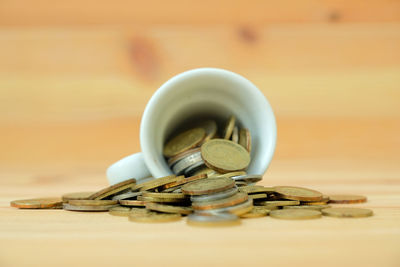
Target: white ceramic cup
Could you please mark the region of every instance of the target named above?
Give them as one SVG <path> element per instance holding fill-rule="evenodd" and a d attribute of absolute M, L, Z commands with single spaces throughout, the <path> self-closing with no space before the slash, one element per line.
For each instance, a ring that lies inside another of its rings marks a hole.
<path fill-rule="evenodd" d="M 142 152 L 128 156 L 111 165 L 107 171 L 107 176 L 111 185 L 135 177 L 140 183 L 145 178 L 151 176 L 158 178 L 172 174 L 162 153 L 163 147 L 166 140 L 176 129 L 189 121 L 194 121 L 200 117 L 208 117 L 215 118 L 219 121 L 227 121 L 231 115 L 236 116 L 239 126 L 248 128 L 251 134 L 252 141 L 251 162 L 247 170 L 248 174 L 264 174 L 268 167 L 275 151 L 276 141 L 276 123 L 272 108 L 263 94 L 252 82 L 237 74 L 226 70 L 213 68 L 200 68 L 187 71 L 177 75 L 166 82 L 156 91 L 148 103 L 143 114 L 140 127 L 140 142 Z"/>

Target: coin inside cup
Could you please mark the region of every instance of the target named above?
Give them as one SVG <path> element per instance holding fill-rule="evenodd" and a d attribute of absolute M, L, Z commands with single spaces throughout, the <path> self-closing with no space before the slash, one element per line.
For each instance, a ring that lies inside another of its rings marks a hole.
<path fill-rule="evenodd" d="M 163 155 L 163 147 L 172 135 L 183 130 L 205 119 L 215 120 L 218 125 L 220 136 L 226 122 L 234 114 L 238 127 L 249 129 L 252 139 L 251 162 L 248 168 L 249 173 L 263 174 L 266 170 L 273 155 L 276 141 L 276 130 L 275 119 L 271 108 L 264 96 L 251 82 L 239 75 L 225 70 L 206 68 L 186 72 L 174 77 L 164 84 L 153 96 L 146 107 L 142 120 L 140 137 L 142 150 L 147 167 L 155 177 L 165 176 L 172 173 L 167 161 Z"/>

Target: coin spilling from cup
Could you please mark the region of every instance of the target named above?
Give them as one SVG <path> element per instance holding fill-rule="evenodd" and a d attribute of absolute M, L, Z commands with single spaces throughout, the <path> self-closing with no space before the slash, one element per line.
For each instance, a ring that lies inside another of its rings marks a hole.
<path fill-rule="evenodd" d="M 108 211 L 110 215 L 128 217 L 129 221 L 141 223 L 156 223 L 177 221 L 186 216 L 187 224 L 193 226 L 235 226 L 241 223 L 240 219 L 251 218 L 270 217 L 275 219 L 292 220 L 316 219 L 326 216 L 341 218 L 353 218 L 368 217 L 373 215 L 372 210 L 361 208 L 334 206 L 340 204 L 363 203 L 367 201 L 367 197 L 356 195 L 337 195 L 327 196 L 318 191 L 302 187 L 288 186 L 266 186 L 256 184 L 262 180 L 262 175 L 254 174 L 249 174 L 245 171 L 250 163 L 251 137 L 249 130 L 237 127 L 235 117 L 231 116 L 222 132 L 222 138 L 218 138 L 217 124 L 212 120 L 207 120 L 200 123 L 195 127 L 179 133 L 168 140 L 164 147 L 163 153 L 174 175 L 157 178 L 149 178 L 146 182 L 138 184 L 134 178 L 118 183 L 95 192 L 79 192 L 66 194 L 59 198 L 48 198 L 17 200 L 11 202 L 11 206 L 23 209 L 61 209 L 79 212 L 93 212 Z"/>

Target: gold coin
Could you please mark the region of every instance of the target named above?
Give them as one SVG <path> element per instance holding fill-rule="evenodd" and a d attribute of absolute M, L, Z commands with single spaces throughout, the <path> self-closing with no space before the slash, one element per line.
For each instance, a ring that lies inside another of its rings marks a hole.
<path fill-rule="evenodd" d="M 146 208 L 151 210 L 168 213 L 177 213 L 187 215 L 192 213 L 193 211 L 193 209 L 189 207 L 184 207 L 176 206 L 161 204 L 149 202 L 147 203 L 146 204 Z"/>
<path fill-rule="evenodd" d="M 317 210 L 321 210 L 326 208 L 330 208 L 332 206 L 328 205 L 302 205 L 298 206 L 284 206 L 283 209 L 302 209 Z"/>
<path fill-rule="evenodd" d="M 236 119 L 235 116 L 232 115 L 228 121 L 224 130 L 224 131 L 223 135 L 224 139 L 230 139 L 231 136 L 233 132 L 233 130 L 235 126 Z"/>
<path fill-rule="evenodd" d="M 208 177 L 207 174 L 198 174 L 200 175 L 195 175 L 178 181 L 167 184 L 163 186 L 162 185 L 162 190 L 164 190 L 170 188 L 174 188 L 178 186 L 180 186 L 184 184 L 198 180 L 204 179 Z"/>
<path fill-rule="evenodd" d="M 102 206 L 113 205 L 118 204 L 118 200 L 90 200 L 74 199 L 76 200 L 72 200 L 68 201 L 69 204 L 75 206 Z"/>
<path fill-rule="evenodd" d="M 233 130 L 231 140 L 236 143 L 238 143 L 239 137 L 239 130 L 237 126 L 235 126 Z"/>
<path fill-rule="evenodd" d="M 214 214 L 202 215 L 195 213 L 188 215 L 187 222 L 187 224 L 191 226 L 210 227 L 217 227 L 236 226 L 241 224 L 241 222 L 237 216 L 233 214 L 226 213 L 218 214 Z"/>
<path fill-rule="evenodd" d="M 215 209 L 233 206 L 244 202 L 248 200 L 248 195 L 244 193 L 236 193 L 235 195 L 225 198 L 217 200 L 212 201 L 208 201 L 194 202 L 192 204 L 193 209 L 198 210 L 202 210 Z"/>
<path fill-rule="evenodd" d="M 266 206 L 274 206 L 278 207 L 283 206 L 287 206 L 300 205 L 300 202 L 295 200 L 280 200 L 276 201 L 260 201 L 256 202 L 257 205 Z"/>
<path fill-rule="evenodd" d="M 151 202 L 168 203 L 179 203 L 184 202 L 184 203 L 188 201 L 188 199 L 173 198 L 169 198 L 151 197 L 139 196 L 137 199 L 141 201 L 147 202 Z"/>
<path fill-rule="evenodd" d="M 248 196 L 254 200 L 265 199 L 268 197 L 267 194 L 263 193 L 260 193 L 256 194 L 249 194 Z"/>
<path fill-rule="evenodd" d="M 268 215 L 270 211 L 271 210 L 265 209 L 260 209 L 259 207 L 255 206 L 254 206 L 252 210 L 251 210 L 247 213 L 241 215 L 240 217 L 243 218 L 253 218 L 264 217 Z"/>
<path fill-rule="evenodd" d="M 132 187 L 132 191 L 140 189 L 140 191 L 145 191 L 161 187 L 169 183 L 170 183 L 182 180 L 184 179 L 184 178 L 183 174 L 182 176 L 169 175 L 171 176 L 167 176 L 155 179 L 145 183 Z"/>
<path fill-rule="evenodd" d="M 132 208 L 126 207 L 117 206 L 115 207 L 114 207 L 110 209 L 109 208 L 109 213 L 110 215 L 119 216 L 129 216 L 131 209 Z"/>
<path fill-rule="evenodd" d="M 219 174 L 215 176 L 217 177 L 227 177 L 231 178 L 232 177 L 245 175 L 248 174 L 244 171 L 237 171 L 233 172 L 230 172 L 222 174 Z"/>
<path fill-rule="evenodd" d="M 146 210 L 143 212 L 131 212 L 129 215 L 129 220 L 134 222 L 149 223 L 153 223 L 170 222 L 180 220 L 181 216 L 180 214 L 164 213 L 160 213 Z"/>
<path fill-rule="evenodd" d="M 250 131 L 247 129 L 241 128 L 239 134 L 239 141 L 238 143 L 242 146 L 250 153 L 251 151 L 251 138 Z"/>
<path fill-rule="evenodd" d="M 329 197 L 329 203 L 333 203 L 348 204 L 359 203 L 363 203 L 367 201 L 367 199 L 365 196 L 355 195 L 332 195 L 330 196 Z"/>
<path fill-rule="evenodd" d="M 244 192 L 248 194 L 259 193 L 274 193 L 274 190 L 276 190 L 272 187 L 266 187 L 258 185 L 246 185 L 248 186 L 243 186 L 239 188 L 240 193 L 241 192 Z"/>
<path fill-rule="evenodd" d="M 86 206 L 72 205 L 68 203 L 63 203 L 63 208 L 64 210 L 75 211 L 107 211 L 112 208 L 119 206 L 117 205 L 110 205 L 92 206 Z"/>
<path fill-rule="evenodd" d="M 351 218 L 368 217 L 373 215 L 373 211 L 369 209 L 357 208 L 325 208 L 327 209 L 322 209 L 322 214 L 326 216 L 334 217 L 347 218 Z"/>
<path fill-rule="evenodd" d="M 206 135 L 202 142 L 200 143 L 202 144 L 215 137 L 218 128 L 217 127 L 217 123 L 213 120 L 205 120 L 207 121 L 203 121 L 197 124 L 196 127 L 199 127 L 204 129 L 206 133 Z"/>
<path fill-rule="evenodd" d="M 69 193 L 62 195 L 62 198 L 63 202 L 68 202 L 70 200 L 77 200 L 88 199 L 89 197 L 95 193 L 96 192 L 72 192 L 74 193 Z"/>
<path fill-rule="evenodd" d="M 165 157 L 172 157 L 187 150 L 196 146 L 202 141 L 206 134 L 204 129 L 202 128 L 195 128 L 188 130 L 181 133 L 169 140 L 164 147 L 163 153 Z"/>
<path fill-rule="evenodd" d="M 281 210 L 274 210 L 269 213 L 270 217 L 279 219 L 296 220 L 309 219 L 313 219 L 320 218 L 321 216 L 321 212 L 316 210 L 298 209 L 283 209 Z"/>
<path fill-rule="evenodd" d="M 111 186 L 105 188 L 95 193 L 88 197 L 88 199 L 103 199 L 109 196 L 111 196 L 119 193 L 129 188 L 133 185 L 136 184 L 136 179 L 130 179 L 125 181 L 124 181 Z"/>
<path fill-rule="evenodd" d="M 286 199 L 294 200 L 307 201 L 320 201 L 323 197 L 322 193 L 319 192 L 314 190 L 300 187 L 286 186 L 276 186 L 275 188 L 275 192 L 282 197 Z"/>
<path fill-rule="evenodd" d="M 10 201 L 10 206 L 22 209 L 61 209 L 63 201 L 59 198 L 33 198 L 35 199 L 31 199 L 15 200 L 11 202 Z"/>
<path fill-rule="evenodd" d="M 145 201 L 137 200 L 119 200 L 120 205 L 125 206 L 135 206 L 144 207 L 145 205 Z"/>
<path fill-rule="evenodd" d="M 202 168 L 194 172 L 193 176 L 201 175 L 202 174 L 206 174 L 208 178 L 209 177 L 216 176 L 220 174 L 215 171 L 207 167 L 203 167 L 205 168 Z"/>
<path fill-rule="evenodd" d="M 185 194 L 181 193 L 163 193 L 153 192 L 143 191 L 142 196 L 143 197 L 161 198 L 171 199 L 175 199 L 182 200 L 187 199 L 187 197 Z"/>
<path fill-rule="evenodd" d="M 231 141 L 222 139 L 213 139 L 202 145 L 201 150 L 201 155 L 205 163 L 208 167 L 217 171 L 221 173 L 224 173 L 243 170 L 247 168 L 250 162 L 250 156 L 246 149 L 239 145 Z"/>
<path fill-rule="evenodd" d="M 235 182 L 231 179 L 226 177 L 221 177 L 223 178 L 210 178 L 204 179 L 197 181 L 191 182 L 182 186 L 182 191 L 184 194 L 193 195 L 199 195 L 210 194 L 220 192 L 231 188 L 235 186 Z"/>

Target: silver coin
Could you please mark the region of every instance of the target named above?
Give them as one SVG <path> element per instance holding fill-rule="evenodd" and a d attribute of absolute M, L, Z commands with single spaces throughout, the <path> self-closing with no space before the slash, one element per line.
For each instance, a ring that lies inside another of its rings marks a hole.
<path fill-rule="evenodd" d="M 172 170 L 176 175 L 180 175 L 183 174 L 186 169 L 196 163 L 203 161 L 201 157 L 201 152 L 197 152 L 195 153 L 190 155 L 184 158 L 179 161 L 173 166 Z"/>
<path fill-rule="evenodd" d="M 236 143 L 238 143 L 239 137 L 239 130 L 237 126 L 235 126 L 233 130 L 232 137 L 232 141 Z"/>
<path fill-rule="evenodd" d="M 176 156 L 169 159 L 168 162 L 167 161 L 169 167 L 171 168 L 178 162 L 184 158 L 196 153 L 198 153 L 200 150 L 200 148 L 199 147 L 193 148 L 181 153 L 186 155 L 183 157 L 178 157 L 179 155 Z"/>
<path fill-rule="evenodd" d="M 213 215 L 223 213 L 230 213 L 239 216 L 248 212 L 253 209 L 253 200 L 249 198 L 246 202 L 240 203 L 240 204 L 228 207 L 215 209 L 202 210 L 202 211 L 197 210 L 198 214 L 203 215 Z"/>
<path fill-rule="evenodd" d="M 192 196 L 191 197 L 191 201 L 194 202 L 214 201 L 217 200 L 227 198 L 234 195 L 238 192 L 238 188 L 234 187 L 224 191 L 213 194 L 206 195 Z"/>
<path fill-rule="evenodd" d="M 130 191 L 122 194 L 116 195 L 111 198 L 114 200 L 122 200 L 132 198 L 134 198 L 138 196 L 142 195 L 142 192 L 134 192 Z"/>
<path fill-rule="evenodd" d="M 118 204 L 114 205 L 110 205 L 94 206 L 77 206 L 71 205 L 67 203 L 63 203 L 63 208 L 64 210 L 77 211 L 107 211 L 112 208 L 114 207 L 118 207 L 119 206 Z"/>
<path fill-rule="evenodd" d="M 192 223 L 197 223 L 206 225 L 208 224 L 212 224 L 212 225 L 220 223 L 222 224 L 227 223 L 240 223 L 238 216 L 228 213 L 224 213 L 208 215 L 202 215 L 197 213 L 193 213 L 188 216 L 187 221 L 189 224 Z"/>
<path fill-rule="evenodd" d="M 230 177 L 234 180 L 237 181 L 243 181 L 247 183 L 256 183 L 262 180 L 262 175 L 253 175 L 245 174 L 247 175 L 242 175 Z"/>
<path fill-rule="evenodd" d="M 185 173 L 186 176 L 191 176 L 191 174 L 199 168 L 203 166 L 205 166 L 205 164 L 203 160 L 202 160 L 198 162 L 185 169 L 184 173 Z"/>

